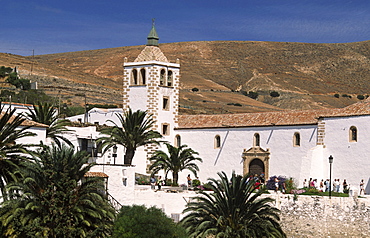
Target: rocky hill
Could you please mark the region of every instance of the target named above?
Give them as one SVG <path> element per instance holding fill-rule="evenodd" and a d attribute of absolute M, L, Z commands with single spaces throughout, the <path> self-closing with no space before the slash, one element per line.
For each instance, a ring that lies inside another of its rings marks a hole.
<path fill-rule="evenodd" d="M 266 111 L 288 109 L 302 109 L 343 107 L 358 101 L 357 96 L 370 94 L 370 41 L 340 44 L 324 44 L 273 42 L 228 41 L 218 41 L 214 42 L 187 42 L 160 44 L 160 48 L 172 63 L 180 58 L 181 68 L 180 113 L 228 113 Z M 86 96 L 87 103 L 120 103 L 124 56 L 129 62 L 134 60 L 144 47 L 144 45 L 95 50 L 23 57 L 9 54 L 0 54 L 0 65 L 12 67 L 16 66 L 23 76 L 38 82 L 39 88 L 43 88 L 49 94 L 61 97 L 63 101 L 74 104 L 83 104 Z M 245 96 L 240 91 L 253 91 L 259 94 L 257 101 Z M 270 97 L 270 91 L 279 91 L 280 97 Z M 193 92 L 191 88 L 198 88 L 199 92 Z M 340 97 L 333 97 L 337 93 Z"/>

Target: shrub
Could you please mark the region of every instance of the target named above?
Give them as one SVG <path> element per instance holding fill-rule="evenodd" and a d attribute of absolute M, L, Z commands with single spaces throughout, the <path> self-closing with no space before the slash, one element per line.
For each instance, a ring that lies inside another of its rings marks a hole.
<path fill-rule="evenodd" d="M 187 237 L 185 229 L 173 222 L 171 218 L 167 217 L 163 212 L 163 211 L 155 207 L 148 208 L 144 206 L 135 205 L 131 206 L 123 206 L 120 211 L 114 224 L 112 238 L 131 237 L 156 237 L 169 238 L 176 237 L 183 238 Z"/>
<path fill-rule="evenodd" d="M 273 92 L 270 92 L 270 96 L 273 97 L 278 97 L 281 95 L 277 92 L 275 91 L 271 91 Z"/>
<path fill-rule="evenodd" d="M 257 92 L 249 91 L 248 95 L 247 96 L 253 99 L 257 99 L 258 97 L 258 93 Z"/>
<path fill-rule="evenodd" d="M 210 182 L 209 182 L 207 183 L 206 183 L 202 185 L 203 189 L 201 190 L 207 190 L 212 191 L 212 187 Z"/>
<path fill-rule="evenodd" d="M 201 182 L 200 184 L 200 180 L 196 179 L 193 179 L 192 182 L 192 186 L 195 187 L 200 186 Z"/>
<path fill-rule="evenodd" d="M 198 92 L 200 90 L 197 88 L 192 88 L 192 92 Z"/>
<path fill-rule="evenodd" d="M 227 103 L 227 105 L 239 106 L 239 107 L 243 106 L 239 103 Z"/>
<path fill-rule="evenodd" d="M 337 93 L 333 95 L 335 96 L 333 97 L 339 98 L 341 96 Z"/>
<path fill-rule="evenodd" d="M 361 100 L 365 99 L 365 96 L 363 95 L 357 95 L 357 99 Z"/>
<path fill-rule="evenodd" d="M 350 97 L 346 94 L 342 94 L 342 97 Z"/>

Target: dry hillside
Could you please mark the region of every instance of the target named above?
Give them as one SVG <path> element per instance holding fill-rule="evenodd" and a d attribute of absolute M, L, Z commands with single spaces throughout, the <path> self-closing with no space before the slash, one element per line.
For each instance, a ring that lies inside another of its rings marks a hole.
<path fill-rule="evenodd" d="M 265 111 L 287 109 L 298 109 L 343 107 L 359 100 L 355 96 L 370 94 L 370 41 L 340 44 L 321 44 L 277 42 L 220 41 L 216 42 L 187 42 L 160 44 L 160 48 L 171 62 L 181 59 L 181 75 L 180 108 L 182 113 L 225 113 Z M 16 66 L 24 76 L 38 82 L 39 87 L 45 89 L 48 93 L 61 96 L 64 100 L 73 103 L 82 103 L 84 99 L 81 95 L 86 94 L 88 103 L 120 103 L 120 88 L 123 70 L 122 65 L 125 56 L 132 62 L 145 46 L 132 46 L 97 50 L 64 53 L 24 57 L 6 54 L 0 54 L 0 65 L 12 67 Z M 237 91 L 256 91 L 260 94 L 257 100 L 250 99 Z M 272 91 L 280 92 L 280 97 L 273 98 L 268 94 Z M 353 97 L 334 97 L 335 92 L 341 95 L 346 94 Z M 195 87 L 200 90 L 195 93 L 190 90 Z M 238 103 L 243 106 L 227 105 L 232 103 Z"/>

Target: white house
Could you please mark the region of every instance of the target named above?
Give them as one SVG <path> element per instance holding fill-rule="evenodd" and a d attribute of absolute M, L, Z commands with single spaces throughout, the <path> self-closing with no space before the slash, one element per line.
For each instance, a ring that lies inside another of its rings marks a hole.
<path fill-rule="evenodd" d="M 114 123 L 119 125 L 119 120 L 116 114 L 123 114 L 123 109 L 121 108 L 111 108 L 107 109 L 101 108 L 91 108 L 86 114 L 82 114 L 74 116 L 69 117 L 65 118 L 73 122 L 88 123 L 100 125 L 114 126 Z"/>

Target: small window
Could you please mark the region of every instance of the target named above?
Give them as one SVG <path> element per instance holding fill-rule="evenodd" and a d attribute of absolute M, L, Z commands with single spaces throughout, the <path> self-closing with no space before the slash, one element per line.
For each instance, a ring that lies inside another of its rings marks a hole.
<path fill-rule="evenodd" d="M 160 72 L 160 85 L 165 85 L 165 71 L 163 68 Z"/>
<path fill-rule="evenodd" d="M 175 140 L 175 145 L 176 147 L 180 147 L 181 145 L 181 136 L 180 135 L 176 135 Z"/>
<path fill-rule="evenodd" d="M 255 135 L 254 133 L 254 139 L 253 144 L 255 147 L 260 146 L 260 136 L 257 132 Z"/>
<path fill-rule="evenodd" d="M 136 85 L 138 84 L 137 71 L 136 69 L 133 69 L 131 73 L 131 83 L 132 85 Z"/>
<path fill-rule="evenodd" d="M 293 146 L 298 147 L 299 147 L 301 143 L 300 142 L 300 135 L 297 131 L 295 134 L 294 132 L 293 141 Z"/>
<path fill-rule="evenodd" d="M 163 110 L 169 110 L 169 98 L 167 97 L 163 97 Z"/>
<path fill-rule="evenodd" d="M 221 139 L 219 135 L 216 135 L 214 141 L 214 147 L 216 148 L 220 148 L 221 146 Z"/>
<path fill-rule="evenodd" d="M 146 83 L 146 73 L 145 69 L 141 69 L 140 72 L 140 83 L 141 85 L 145 85 Z"/>
<path fill-rule="evenodd" d="M 172 83 L 173 75 L 172 71 L 168 71 L 167 84 L 167 86 L 172 86 Z"/>
<path fill-rule="evenodd" d="M 357 132 L 358 134 L 357 129 L 355 126 L 351 126 L 350 129 L 350 136 L 349 141 L 352 142 L 357 142 Z"/>
<path fill-rule="evenodd" d="M 169 135 L 169 124 L 162 124 L 162 135 L 166 136 Z"/>

